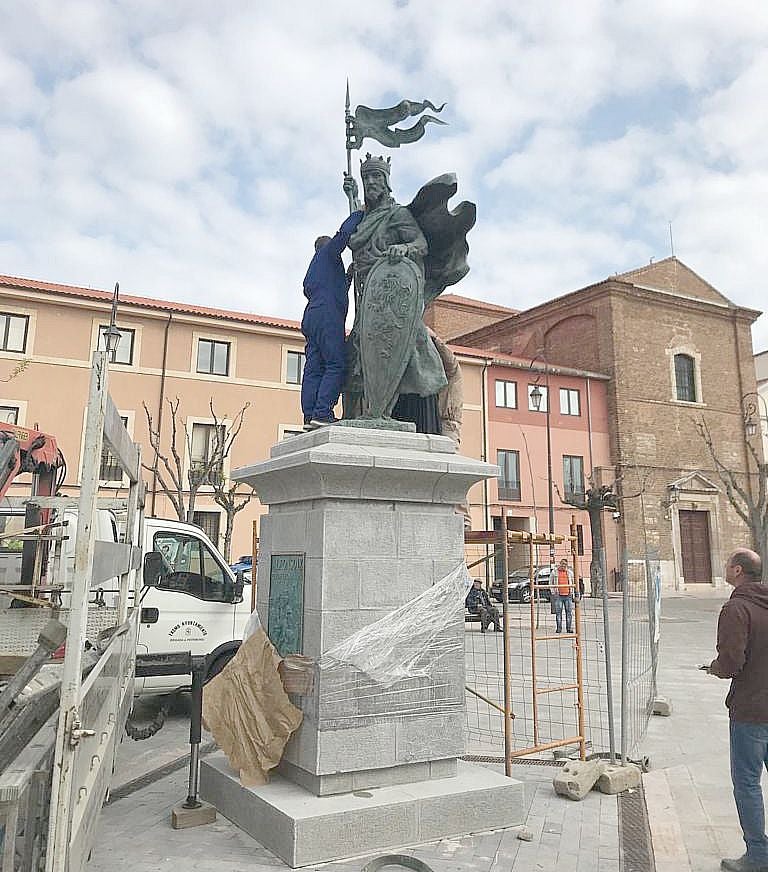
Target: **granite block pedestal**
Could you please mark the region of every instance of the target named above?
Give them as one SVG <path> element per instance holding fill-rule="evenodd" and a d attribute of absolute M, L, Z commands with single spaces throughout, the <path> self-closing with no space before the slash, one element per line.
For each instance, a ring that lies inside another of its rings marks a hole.
<path fill-rule="evenodd" d="M 464 620 L 460 601 L 440 629 L 440 645 L 425 652 L 426 675 L 405 679 L 390 687 L 379 687 L 372 678 L 353 666 L 318 670 L 311 694 L 294 700 L 303 709 L 304 722 L 288 743 L 277 777 L 263 788 L 244 789 L 222 760 L 206 760 L 201 767 L 201 795 L 293 867 L 385 848 L 522 822 L 522 785 L 457 760 L 464 752 Z M 439 436 L 332 426 L 291 438 L 273 447 L 269 461 L 234 471 L 233 478 L 251 483 L 270 512 L 261 520 L 256 603 L 263 626 L 280 653 L 301 653 L 314 659 L 413 600 L 462 564 L 464 558 L 462 505 L 471 484 L 496 474 L 496 466 L 456 455 L 452 440 Z"/>

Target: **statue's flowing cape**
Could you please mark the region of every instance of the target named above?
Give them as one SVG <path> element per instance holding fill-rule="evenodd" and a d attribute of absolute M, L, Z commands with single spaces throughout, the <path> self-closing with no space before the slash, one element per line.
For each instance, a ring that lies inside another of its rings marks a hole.
<path fill-rule="evenodd" d="M 476 221 L 476 205 L 465 200 L 453 210 L 448 209 L 447 202 L 457 191 L 457 180 L 455 174 L 448 173 L 436 177 L 421 188 L 408 208 L 420 227 L 428 243 L 428 253 L 424 260 L 425 279 L 424 304 L 429 303 L 447 287 L 456 284 L 469 272 L 467 257 L 469 249 L 466 236 Z"/>

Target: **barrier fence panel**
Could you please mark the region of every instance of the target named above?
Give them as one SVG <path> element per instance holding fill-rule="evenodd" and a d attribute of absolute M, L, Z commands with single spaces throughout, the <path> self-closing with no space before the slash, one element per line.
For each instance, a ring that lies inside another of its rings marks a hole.
<path fill-rule="evenodd" d="M 648 548 L 645 554 L 625 555 L 623 563 L 622 589 L 621 700 L 621 733 L 620 748 L 622 760 L 631 759 L 646 732 L 656 697 L 656 673 L 658 657 L 660 601 L 660 562 L 657 553 Z"/>
<path fill-rule="evenodd" d="M 632 758 L 647 728 L 655 700 L 659 634 L 660 592 L 660 563 L 657 554 L 650 552 L 624 558 L 621 592 L 590 597 L 588 588 L 578 601 L 578 627 L 575 633 L 557 633 L 548 584 L 533 583 L 533 599 L 510 585 L 510 601 L 504 626 L 509 657 L 511 718 L 509 754 L 505 754 L 504 634 L 491 629 L 483 634 L 479 621 L 465 620 L 466 702 L 467 751 L 470 756 L 488 756 L 503 759 L 523 755 L 549 759 L 560 746 L 566 755 L 579 752 L 579 735 L 583 735 L 587 756 Z M 470 578 L 480 578 L 500 613 L 503 604 L 497 599 L 501 586 L 488 583 L 485 569 L 498 566 L 491 544 L 475 542 L 467 545 L 466 557 Z M 556 563 L 564 557 L 573 560 L 569 541 L 556 545 Z M 578 567 L 574 577 L 588 577 L 588 566 Z M 543 566 L 550 564 L 548 552 Z"/>

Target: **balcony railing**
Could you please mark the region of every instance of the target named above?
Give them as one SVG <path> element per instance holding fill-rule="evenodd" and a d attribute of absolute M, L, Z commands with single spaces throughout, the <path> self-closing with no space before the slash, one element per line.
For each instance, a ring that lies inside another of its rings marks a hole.
<path fill-rule="evenodd" d="M 499 482 L 498 487 L 498 496 L 500 500 L 507 501 L 521 501 L 521 489 L 519 483 L 509 482 Z"/>

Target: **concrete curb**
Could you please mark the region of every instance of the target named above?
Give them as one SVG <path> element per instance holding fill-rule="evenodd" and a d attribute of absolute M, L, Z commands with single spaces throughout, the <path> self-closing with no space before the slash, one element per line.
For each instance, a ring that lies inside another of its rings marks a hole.
<path fill-rule="evenodd" d="M 656 872 L 693 872 L 686 848 L 682 829 L 677 811 L 665 771 L 659 770 L 643 774 L 643 782 L 648 818 L 655 861 Z"/>

